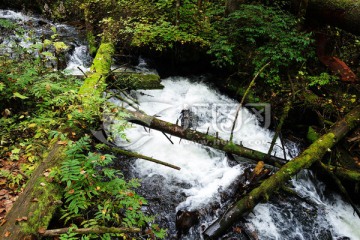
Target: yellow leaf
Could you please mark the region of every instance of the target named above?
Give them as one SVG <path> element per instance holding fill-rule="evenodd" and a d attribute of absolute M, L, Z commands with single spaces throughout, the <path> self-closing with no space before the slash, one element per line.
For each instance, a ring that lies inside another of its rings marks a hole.
<path fill-rule="evenodd" d="M 37 124 L 36 123 L 32 123 L 28 125 L 28 128 L 33 128 L 37 126 Z"/>
<path fill-rule="evenodd" d="M 71 120 L 72 119 L 72 115 L 70 114 L 67 115 L 68 120 Z"/>
<path fill-rule="evenodd" d="M 67 141 L 58 141 L 57 144 L 62 145 L 67 145 Z"/>

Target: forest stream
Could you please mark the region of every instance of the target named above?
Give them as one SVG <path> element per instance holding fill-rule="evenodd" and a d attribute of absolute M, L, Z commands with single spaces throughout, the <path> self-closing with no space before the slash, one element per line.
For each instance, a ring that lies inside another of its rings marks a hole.
<path fill-rule="evenodd" d="M 243 176 L 252 163 L 199 144 L 174 137 L 167 138 L 162 132 L 134 125 L 125 130 L 127 141 L 118 136 L 112 124 L 116 123 L 117 119 L 111 119 L 104 124 L 107 133 L 113 137 L 117 146 L 173 164 L 180 167 L 179 171 L 139 159 L 120 164 L 126 169 L 127 178 L 134 177 L 141 179 L 142 185 L 137 191 L 148 200 L 148 204 L 143 207 L 144 211 L 155 215 L 161 227 L 168 229 L 168 239 L 203 239 L 202 232 L 229 208 L 236 192 L 236 187 L 243 182 Z M 244 231 L 231 231 L 222 239 L 355 239 L 360 239 L 360 222 L 351 205 L 314 177 L 310 170 L 302 170 L 291 182 L 290 188 L 297 194 L 277 194 L 267 203 L 258 204 L 239 224 Z M 164 88 L 160 90 L 133 90 L 129 94 L 139 102 L 139 108 L 147 114 L 172 123 L 182 122 L 181 117 L 184 111 L 189 111 L 192 115 L 190 127 L 204 133 L 216 134 L 223 139 L 229 139 L 232 125 L 238 102 L 217 90 L 201 76 L 193 77 L 174 76 L 160 80 Z M 45 19 L 8 10 L 0 10 L 0 17 L 21 23 L 30 33 L 23 36 L 0 36 L 0 40 L 3 45 L 19 44 L 26 47 L 44 36 L 48 37 L 52 35 L 52 27 L 56 28 L 59 39 L 72 47 L 66 56 L 66 66 L 64 70 L 68 74 L 80 75 L 87 70 L 91 61 L 83 33 L 74 27 L 63 24 L 57 24 Z M 250 106 L 241 109 L 234 129 L 234 142 L 255 150 L 267 153 L 274 134 L 266 125 L 266 113 L 271 109 L 264 103 L 264 110 L 261 115 Z M 285 140 L 285 150 L 278 139 L 272 154 L 281 158 L 285 155 L 288 160 L 296 157 L 300 150 L 298 144 L 289 140 Z M 179 233 L 176 226 L 176 218 L 187 212 L 195 214 L 199 221 L 194 221 L 189 230 Z M 147 69 L 146 60 L 139 58 L 139 64 L 132 69 L 139 72 L 156 72 L 156 69 Z M 126 104 L 113 97 L 110 101 L 122 106 Z M 1 51 L 12 51 L 7 49 Z"/>

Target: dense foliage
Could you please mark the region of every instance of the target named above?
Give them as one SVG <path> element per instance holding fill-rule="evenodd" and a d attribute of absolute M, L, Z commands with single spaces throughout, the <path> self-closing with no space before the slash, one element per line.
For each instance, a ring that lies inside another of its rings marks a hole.
<path fill-rule="evenodd" d="M 43 51 L 47 45 L 57 43 L 45 38 L 41 43 L 37 43 L 27 48 L 23 47 L 16 41 L 0 48 L 3 53 L 0 58 L 0 97 L 2 118 L 0 118 L 0 126 L 1 156 L 19 166 L 19 171 L 12 171 L 5 169 L 0 169 L 0 179 L 6 179 L 6 187 L 15 191 L 21 191 L 25 178 L 29 177 L 39 162 L 43 160 L 43 154 L 53 140 L 58 140 L 58 144 L 66 145 L 66 161 L 46 174 L 63 185 L 65 202 L 63 206 L 62 217 L 66 224 L 75 224 L 85 227 L 103 226 L 108 227 L 142 227 L 147 228 L 147 235 L 153 238 L 163 238 L 166 232 L 153 223 L 154 218 L 143 213 L 141 207 L 147 201 L 135 193 L 134 189 L 139 186 L 139 181 L 135 179 L 127 181 L 119 170 L 115 170 L 109 167 L 112 163 L 115 156 L 100 153 L 101 145 L 96 149 L 93 142 L 85 133 L 92 128 L 96 128 L 101 120 L 103 113 L 111 113 L 114 117 L 121 116 L 121 112 L 116 111 L 116 107 L 107 102 L 105 98 L 95 97 L 88 101 L 91 104 L 101 105 L 101 109 L 93 107 L 84 108 L 78 96 L 78 90 L 82 83 L 80 79 L 68 75 L 51 67 L 51 63 L 56 57 L 56 45 L 53 52 Z M 10 22 L 1 20 L 1 27 L 13 34 L 23 34 L 23 30 Z M 83 239 L 108 239 L 112 236 L 126 237 L 127 234 L 88 234 L 81 237 Z M 74 233 L 63 234 L 62 239 L 78 239 Z M 117 129 L 121 135 L 126 125 L 120 123 Z"/>

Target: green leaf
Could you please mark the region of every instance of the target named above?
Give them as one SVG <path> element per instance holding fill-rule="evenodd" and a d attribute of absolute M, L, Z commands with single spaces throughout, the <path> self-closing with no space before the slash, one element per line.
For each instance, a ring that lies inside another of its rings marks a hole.
<path fill-rule="evenodd" d="M 14 94 L 13 92 L 13 97 L 23 99 L 23 100 L 29 98 L 17 92 L 15 92 Z"/>
<path fill-rule="evenodd" d="M 68 46 L 63 42 L 54 42 L 53 44 L 55 48 L 56 52 L 60 52 L 64 50 L 67 50 L 68 48 Z"/>

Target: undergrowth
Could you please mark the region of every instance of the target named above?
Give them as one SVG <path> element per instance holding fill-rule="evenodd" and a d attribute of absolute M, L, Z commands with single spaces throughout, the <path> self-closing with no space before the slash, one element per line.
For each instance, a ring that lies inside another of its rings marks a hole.
<path fill-rule="evenodd" d="M 0 170 L 0 181 L 5 180 L 7 190 L 15 192 L 21 192 L 27 178 L 31 177 L 32 172 L 42 160 L 43 153 L 47 151 L 50 142 L 54 139 L 67 146 L 65 161 L 58 167 L 52 170 L 50 174 L 64 187 L 64 202 L 61 212 L 65 225 L 71 225 L 73 230 L 77 225 L 88 228 L 97 226 L 106 227 L 117 227 L 140 228 L 140 234 L 152 239 L 165 237 L 166 231 L 160 228 L 153 222 L 154 218 L 143 213 L 142 208 L 146 200 L 134 192 L 140 183 L 135 179 L 126 182 L 120 170 L 115 170 L 110 167 L 115 157 L 111 155 L 101 153 L 94 148 L 90 138 L 86 133 L 91 129 L 97 129 L 104 113 L 122 116 L 124 115 L 102 97 L 94 97 L 88 102 L 94 106 L 102 106 L 84 108 L 77 94 L 82 81 L 53 69 L 49 63 L 56 58 L 56 52 L 46 52 L 48 45 L 57 43 L 46 39 L 27 48 L 23 48 L 16 41 L 6 46 L 0 46 L 0 51 L 4 53 L 0 57 L 0 111 L 2 115 L 0 119 L 0 160 L 11 166 L 15 164 L 19 166 L 18 170 L 4 168 Z M 113 236 L 118 236 L 123 238 L 136 236 L 125 233 L 121 234 L 92 234 L 78 235 L 70 231 L 59 239 L 109 239 Z M 22 34 L 22 30 L 8 21 L 0 21 L 0 28 L 6 28 L 9 34 Z M 119 128 L 122 132 L 126 126 L 122 124 Z"/>

